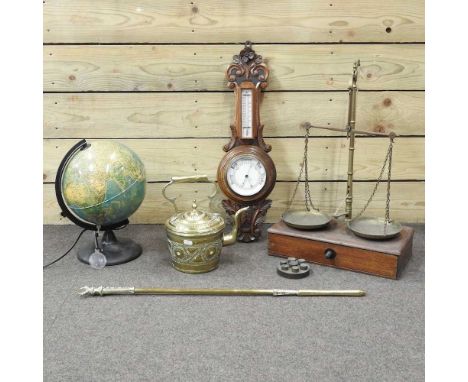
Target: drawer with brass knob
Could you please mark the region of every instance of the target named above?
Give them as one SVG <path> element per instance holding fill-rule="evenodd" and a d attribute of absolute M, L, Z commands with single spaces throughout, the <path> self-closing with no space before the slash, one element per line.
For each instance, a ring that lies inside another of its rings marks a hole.
<path fill-rule="evenodd" d="M 320 230 L 304 231 L 289 227 L 281 221 L 268 228 L 268 254 L 272 256 L 303 258 L 310 262 L 337 268 L 365 273 L 388 278 L 397 279 L 411 255 L 414 230 L 410 227 L 403 227 L 399 236 L 389 240 L 375 241 L 364 239 L 356 236 L 348 230 L 344 222 L 332 221 L 328 227 Z"/>

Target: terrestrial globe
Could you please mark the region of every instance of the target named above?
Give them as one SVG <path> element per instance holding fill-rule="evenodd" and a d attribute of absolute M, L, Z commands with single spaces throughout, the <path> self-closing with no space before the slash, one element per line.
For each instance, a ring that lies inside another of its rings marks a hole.
<path fill-rule="evenodd" d="M 95 241 L 78 251 L 78 259 L 89 264 L 89 258 L 98 246 L 107 259 L 107 265 L 118 264 L 129 261 L 139 256 L 142 251 L 141 247 L 130 239 L 116 239 L 113 230 L 125 227 L 128 223 L 128 219 L 139 207 L 144 199 L 146 186 L 145 168 L 141 160 L 134 152 L 124 145 L 116 141 L 104 140 L 89 142 L 83 139 L 69 150 L 63 159 L 58 169 L 55 184 L 56 195 L 63 215 L 79 226 L 85 229 L 104 232 L 100 245 L 96 237 Z"/>

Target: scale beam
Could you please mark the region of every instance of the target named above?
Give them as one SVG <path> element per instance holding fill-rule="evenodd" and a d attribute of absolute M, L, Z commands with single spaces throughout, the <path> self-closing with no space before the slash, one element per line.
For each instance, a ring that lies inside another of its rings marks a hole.
<path fill-rule="evenodd" d="M 376 136 L 392 138 L 398 137 L 399 135 L 394 132 L 386 133 L 375 132 L 371 132 L 359 130 L 352 130 L 352 131 L 346 128 L 340 128 L 325 126 L 319 126 L 313 125 L 308 122 L 306 122 L 302 124 L 303 129 L 304 128 L 311 128 L 328 130 L 337 132 L 352 133 L 361 135 L 372 136 Z"/>

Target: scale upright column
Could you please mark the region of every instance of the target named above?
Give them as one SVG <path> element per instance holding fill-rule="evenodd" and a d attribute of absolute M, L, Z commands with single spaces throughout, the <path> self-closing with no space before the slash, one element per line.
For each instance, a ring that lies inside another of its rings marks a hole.
<path fill-rule="evenodd" d="M 346 215 L 345 217 L 348 221 L 352 219 L 353 186 L 353 171 L 354 163 L 355 137 L 356 102 L 357 90 L 357 73 L 360 62 L 359 60 L 354 63 L 353 70 L 352 84 L 348 87 L 349 93 L 348 122 L 347 127 L 347 132 L 349 140 L 348 166 L 347 179 L 347 184 L 346 205 L 345 209 Z"/>

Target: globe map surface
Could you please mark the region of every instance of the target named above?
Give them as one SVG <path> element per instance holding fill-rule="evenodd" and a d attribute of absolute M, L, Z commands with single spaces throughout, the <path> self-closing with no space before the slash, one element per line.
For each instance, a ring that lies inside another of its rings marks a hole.
<path fill-rule="evenodd" d="M 63 173 L 61 186 L 64 202 L 74 215 L 88 223 L 103 226 L 118 223 L 126 219 L 138 209 L 144 199 L 146 186 L 146 181 L 144 165 L 136 154 L 126 146 L 114 141 L 92 141 L 88 147 L 76 153 L 69 161 Z"/>

